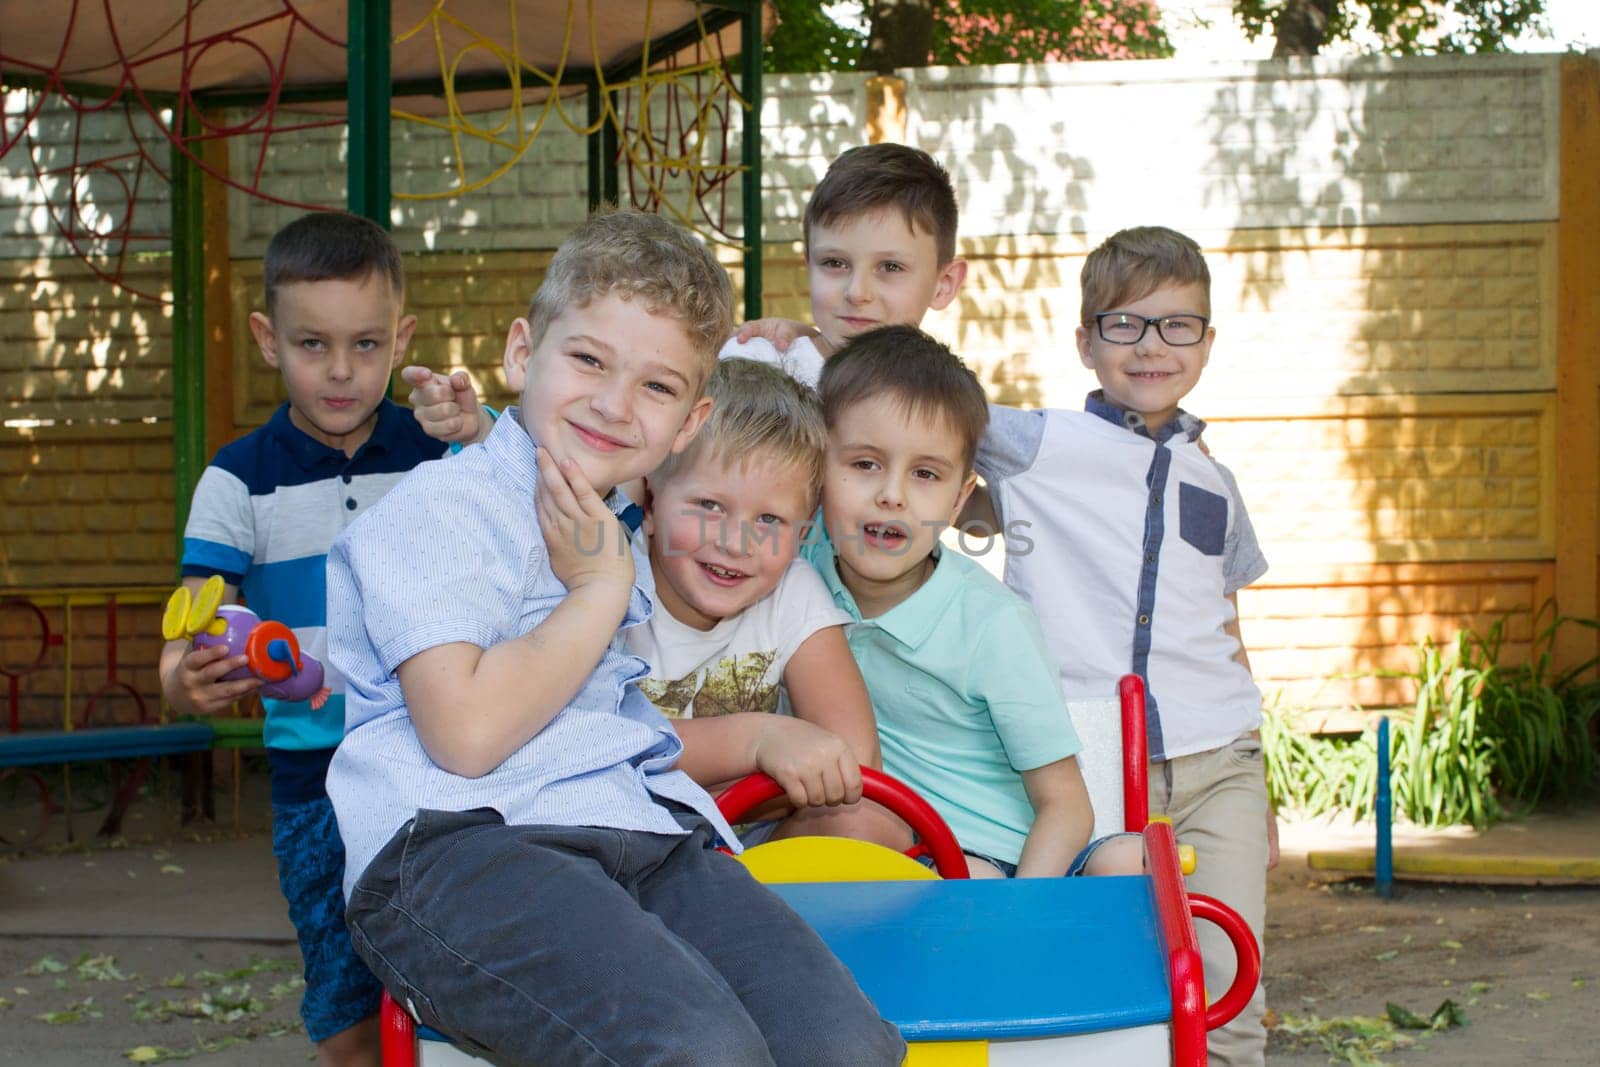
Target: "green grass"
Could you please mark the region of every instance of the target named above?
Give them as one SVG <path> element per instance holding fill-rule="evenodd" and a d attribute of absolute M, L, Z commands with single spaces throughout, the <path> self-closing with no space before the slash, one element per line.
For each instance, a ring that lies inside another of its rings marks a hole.
<path fill-rule="evenodd" d="M 1505 816 L 1509 807 L 1525 810 L 1591 795 L 1600 759 L 1594 728 L 1600 720 L 1600 683 L 1587 679 L 1595 660 L 1558 673 L 1553 664 L 1556 633 L 1564 626 L 1597 627 L 1594 620 L 1560 618 L 1548 606 L 1535 615 L 1536 634 L 1528 663 L 1500 664 L 1505 619 L 1495 623 L 1485 634 L 1463 631 L 1442 646 L 1426 639 L 1417 645 L 1416 667 L 1406 672 L 1380 672 L 1383 677 L 1407 679 L 1416 694 L 1411 707 L 1391 709 L 1391 788 L 1396 815 L 1423 826 L 1470 824 L 1480 828 Z M 1341 811 L 1360 819 L 1372 814 L 1376 787 L 1376 728 L 1369 729 L 1356 738 L 1316 737 L 1295 730 L 1291 713 L 1270 706 L 1262 723 L 1270 792 L 1279 806 L 1315 816 Z"/>

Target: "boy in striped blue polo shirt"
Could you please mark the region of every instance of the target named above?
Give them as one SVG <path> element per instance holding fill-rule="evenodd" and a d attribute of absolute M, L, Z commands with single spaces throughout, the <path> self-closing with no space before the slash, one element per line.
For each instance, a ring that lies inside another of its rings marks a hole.
<path fill-rule="evenodd" d="M 443 454 L 447 446 L 422 434 L 411 415 L 387 399 L 388 379 L 412 337 L 416 318 L 402 314 L 404 281 L 400 253 L 381 226 L 345 213 L 313 213 L 288 224 L 273 237 L 264 256 L 265 311 L 251 315 L 250 325 L 265 362 L 283 374 L 288 398 L 266 424 L 219 450 L 196 487 L 185 533 L 182 582 L 194 592 L 211 575 L 223 576 L 228 602 L 240 595 L 259 616 L 289 625 L 303 650 L 326 664 L 326 554 L 334 539 L 413 467 Z M 325 704 L 264 699 L 273 814 L 274 854 L 306 967 L 302 1017 L 321 1064 L 379 1064 L 377 1010 L 381 987 L 353 951 L 344 920 L 344 852 L 325 784 L 326 770 L 344 731 L 344 681 L 330 668 Z M 179 713 L 212 715 L 260 686 L 258 679 L 223 680 L 246 660 L 219 646 L 194 652 L 182 639 L 165 645 L 159 664 L 164 696 Z"/>

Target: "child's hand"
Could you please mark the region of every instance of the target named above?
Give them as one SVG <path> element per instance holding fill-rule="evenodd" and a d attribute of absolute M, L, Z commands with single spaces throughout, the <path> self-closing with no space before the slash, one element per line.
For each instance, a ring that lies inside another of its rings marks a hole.
<path fill-rule="evenodd" d="M 819 336 L 819 331 L 813 326 L 793 320 L 778 318 L 764 318 L 747 322 L 740 327 L 736 337 L 737 342 L 744 343 L 759 337 L 771 342 L 778 351 L 786 352 L 792 342 L 802 337 Z"/>
<path fill-rule="evenodd" d="M 546 448 L 537 448 L 538 482 L 536 493 L 537 511 L 554 575 L 571 591 L 593 584 L 618 586 L 623 590 L 630 589 L 635 578 L 634 565 L 626 529 L 593 488 L 579 467 L 569 459 L 558 463 Z"/>
<path fill-rule="evenodd" d="M 770 721 L 757 737 L 752 755 L 755 766 L 775 779 L 784 789 L 790 802 L 798 809 L 826 805 L 852 804 L 860 799 L 862 790 L 860 768 L 848 745 L 837 735 L 802 720 L 780 715 L 768 715 Z"/>
<path fill-rule="evenodd" d="M 163 682 L 164 694 L 172 707 L 187 714 L 210 715 L 227 709 L 238 700 L 260 687 L 264 681 L 253 676 L 241 680 L 223 681 L 223 676 L 249 663 L 245 655 L 229 656 L 227 646 L 217 645 L 208 648 L 188 650 Z"/>
<path fill-rule="evenodd" d="M 430 437 L 449 442 L 473 443 L 485 436 L 485 416 L 469 375 L 461 369 L 448 376 L 440 375 L 423 366 L 413 365 L 402 369 L 401 378 L 413 387 L 408 397 L 415 419 Z"/>

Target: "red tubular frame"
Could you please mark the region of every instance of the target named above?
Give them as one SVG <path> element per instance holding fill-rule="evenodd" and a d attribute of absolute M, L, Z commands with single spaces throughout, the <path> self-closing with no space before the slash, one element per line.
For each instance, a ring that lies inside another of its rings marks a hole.
<path fill-rule="evenodd" d="M 1174 828 L 1168 821 L 1149 823 L 1148 804 L 1146 710 L 1144 684 L 1138 676 L 1129 674 L 1119 680 L 1122 716 L 1125 829 L 1144 835 L 1146 862 L 1161 932 L 1163 951 L 1167 954 L 1173 1003 L 1172 1024 L 1175 1067 L 1192 1067 L 1207 1064 L 1205 1033 L 1226 1024 L 1247 1006 L 1261 975 L 1260 946 L 1241 915 L 1215 898 L 1185 891 Z M 1236 973 L 1232 985 L 1210 1007 L 1206 1008 L 1202 961 L 1192 919 L 1208 920 L 1221 928 L 1231 942 L 1236 958 Z"/>
<path fill-rule="evenodd" d="M 380 1019 L 380 1052 L 382 1067 L 417 1067 L 417 1045 L 414 1020 L 385 990 L 381 998 Z"/>
<path fill-rule="evenodd" d="M 1156 822 L 1143 827 L 1145 857 L 1163 950 L 1168 961 L 1172 1001 L 1173 1067 L 1202 1067 L 1207 1063 L 1205 1038 L 1208 1019 L 1204 996 L 1203 969 L 1191 915 L 1188 897 L 1184 890 L 1174 831 L 1170 823 Z"/>
<path fill-rule="evenodd" d="M 952 832 L 930 804 L 898 780 L 871 768 L 862 766 L 863 798 L 879 803 L 904 820 L 916 834 L 921 844 L 926 847 L 938 873 L 946 879 L 969 877 L 966 859 Z M 784 795 L 784 789 L 773 779 L 764 773 L 754 773 L 729 786 L 717 799 L 718 808 L 726 819 L 733 822 L 756 806 Z"/>
<path fill-rule="evenodd" d="M 1228 990 L 1206 1009 L 1206 1030 L 1215 1029 L 1228 1023 L 1247 1006 L 1260 979 L 1261 957 L 1258 944 L 1248 925 L 1238 913 L 1218 900 L 1204 894 L 1188 893 L 1189 909 L 1193 917 L 1211 922 L 1222 930 L 1230 940 L 1236 957 L 1236 975 Z"/>
<path fill-rule="evenodd" d="M 1141 833 L 1148 822 L 1148 753 L 1144 683 L 1138 675 L 1128 674 L 1121 678 L 1118 685 L 1122 714 L 1123 791 L 1125 831 Z"/>

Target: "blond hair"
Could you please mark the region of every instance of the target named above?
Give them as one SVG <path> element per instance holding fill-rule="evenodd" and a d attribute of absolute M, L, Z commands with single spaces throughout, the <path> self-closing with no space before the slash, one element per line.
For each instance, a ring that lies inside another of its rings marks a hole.
<path fill-rule="evenodd" d="M 1166 227 L 1149 226 L 1125 229 L 1114 234 L 1089 254 L 1080 273 L 1081 295 L 1080 320 L 1082 325 L 1092 325 L 1096 314 L 1139 300 L 1167 285 L 1198 285 L 1205 291 L 1206 307 L 1197 310 L 1208 317 L 1210 313 L 1210 274 L 1200 246 L 1188 236 Z"/>
<path fill-rule="evenodd" d="M 720 359 L 709 380 L 706 393 L 715 400 L 712 412 L 698 433 L 681 452 L 669 454 L 649 479 L 654 490 L 708 458 L 730 467 L 763 460 L 795 465 L 805 474 L 814 500 L 820 490 L 827 434 L 817 393 L 773 366 L 743 358 Z"/>
<path fill-rule="evenodd" d="M 538 346 L 553 319 L 569 306 L 584 307 L 599 297 L 614 295 L 626 300 L 640 299 L 651 314 L 667 314 L 681 322 L 703 364 L 702 383 L 709 374 L 717 353 L 733 330 L 733 297 L 730 279 L 707 247 L 683 227 L 655 215 L 629 210 L 605 210 L 594 214 L 561 244 L 528 308 L 530 346 Z"/>

